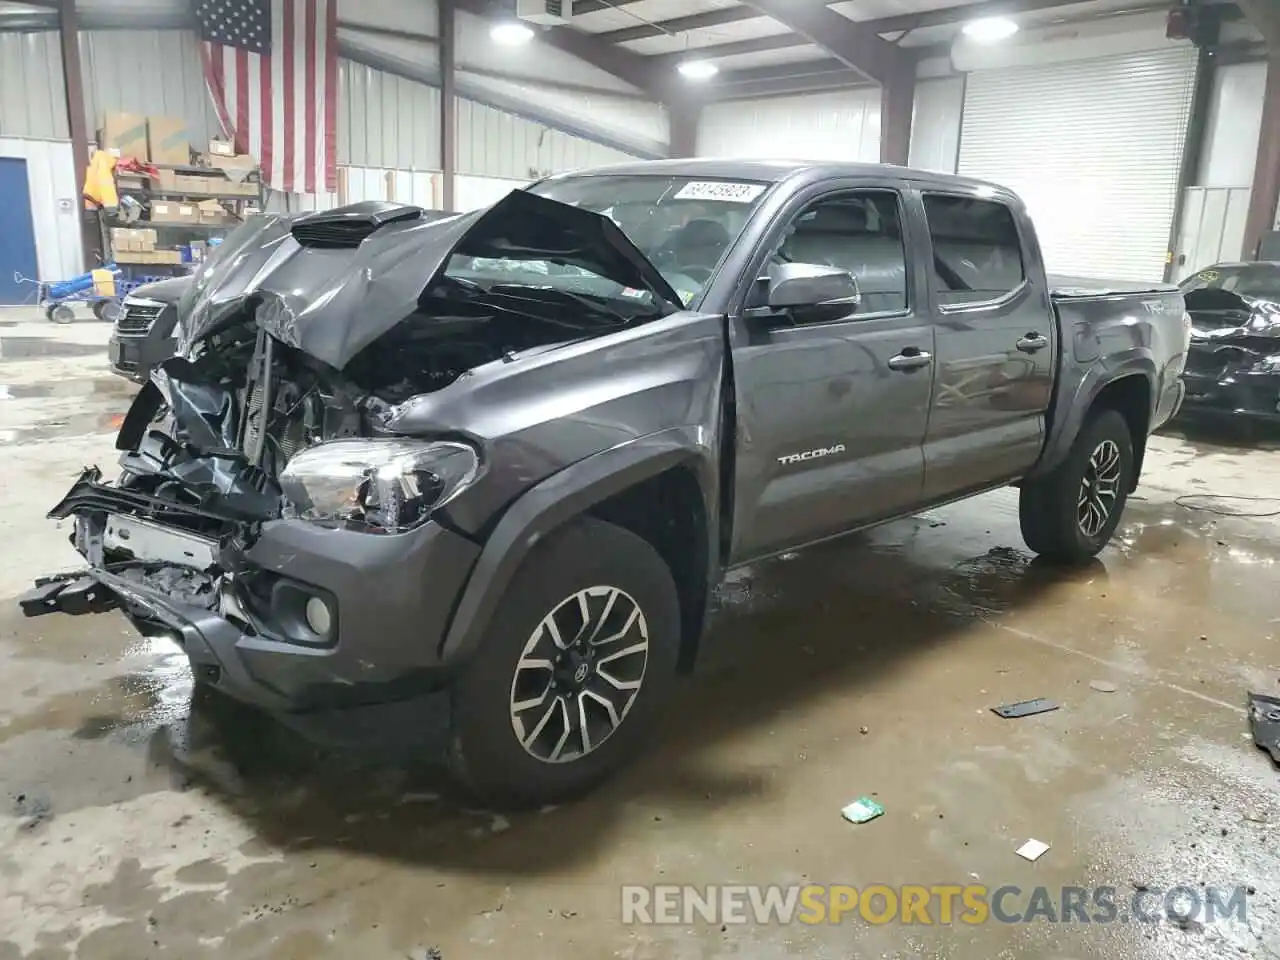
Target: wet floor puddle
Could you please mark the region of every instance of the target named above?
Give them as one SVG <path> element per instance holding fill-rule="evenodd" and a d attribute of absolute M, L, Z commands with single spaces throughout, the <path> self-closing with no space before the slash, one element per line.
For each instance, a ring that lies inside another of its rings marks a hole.
<path fill-rule="evenodd" d="M 0 336 L 0 360 L 32 359 L 39 358 L 66 358 L 97 355 L 105 356 L 105 347 L 101 344 L 91 344 L 73 343 L 38 337 Z"/>

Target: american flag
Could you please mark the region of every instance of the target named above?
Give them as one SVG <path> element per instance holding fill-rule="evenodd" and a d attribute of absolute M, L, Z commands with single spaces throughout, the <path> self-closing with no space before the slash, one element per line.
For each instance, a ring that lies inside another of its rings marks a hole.
<path fill-rule="evenodd" d="M 287 192 L 308 193 L 336 192 L 337 0 L 194 0 L 205 77 L 223 129 L 233 138 L 238 151 L 258 158 L 264 180 L 270 188 Z"/>

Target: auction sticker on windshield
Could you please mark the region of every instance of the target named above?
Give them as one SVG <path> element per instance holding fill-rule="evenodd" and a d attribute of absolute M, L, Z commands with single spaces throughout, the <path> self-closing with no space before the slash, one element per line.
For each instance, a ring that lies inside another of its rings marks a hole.
<path fill-rule="evenodd" d="M 718 181 L 694 181 L 686 184 L 674 195 L 674 200 L 694 200 L 717 201 L 737 203 L 752 203 L 765 189 L 765 185 L 759 184 Z"/>

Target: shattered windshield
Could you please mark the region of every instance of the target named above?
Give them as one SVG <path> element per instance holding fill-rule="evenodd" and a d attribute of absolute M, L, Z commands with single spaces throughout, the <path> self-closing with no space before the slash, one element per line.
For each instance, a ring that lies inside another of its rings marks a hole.
<path fill-rule="evenodd" d="M 1201 271 L 1183 281 L 1181 287 L 1184 294 L 1206 289 L 1221 290 L 1246 297 L 1280 303 L 1280 264 L 1257 263 L 1226 266 L 1214 266 Z"/>
<path fill-rule="evenodd" d="M 702 289 L 766 192 L 768 184 L 741 180 L 714 180 L 653 175 L 623 176 L 578 176 L 545 182 L 529 189 L 534 194 L 607 216 L 613 220 L 687 305 Z M 641 303 L 654 299 L 649 291 L 625 287 L 581 267 L 544 259 L 516 257 L 502 259 L 454 256 L 444 274 L 457 280 L 553 288 L 567 293 Z"/>

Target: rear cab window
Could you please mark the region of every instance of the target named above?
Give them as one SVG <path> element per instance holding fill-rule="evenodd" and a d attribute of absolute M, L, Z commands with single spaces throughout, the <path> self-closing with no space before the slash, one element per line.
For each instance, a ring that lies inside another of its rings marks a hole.
<path fill-rule="evenodd" d="M 933 250 L 932 284 L 937 303 L 943 307 L 966 306 L 998 301 L 1020 288 L 1026 279 L 1021 241 L 1013 214 L 1009 207 L 998 201 L 942 194 L 925 193 L 923 198 Z"/>

